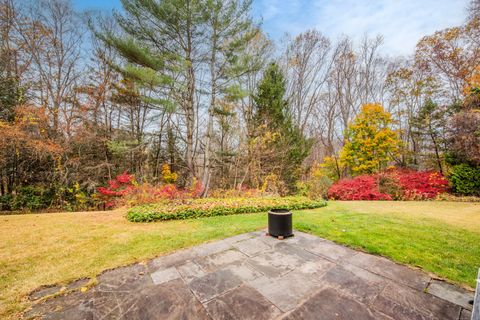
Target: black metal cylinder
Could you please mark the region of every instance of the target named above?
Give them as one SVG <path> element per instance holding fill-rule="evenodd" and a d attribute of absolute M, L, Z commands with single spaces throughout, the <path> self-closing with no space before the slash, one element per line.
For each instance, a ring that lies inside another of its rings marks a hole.
<path fill-rule="evenodd" d="M 292 224 L 292 214 L 289 210 L 283 209 L 273 209 L 268 212 L 268 233 L 273 236 L 278 237 L 288 237 L 293 235 Z"/>

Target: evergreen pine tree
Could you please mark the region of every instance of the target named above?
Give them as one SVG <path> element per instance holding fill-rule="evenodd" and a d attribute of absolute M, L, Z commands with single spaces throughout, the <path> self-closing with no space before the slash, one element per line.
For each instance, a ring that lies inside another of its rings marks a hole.
<path fill-rule="evenodd" d="M 278 175 L 281 181 L 290 193 L 294 192 L 296 188 L 296 183 L 301 175 L 301 165 L 303 161 L 308 155 L 313 142 L 301 133 L 300 129 L 292 123 L 290 105 L 285 97 L 286 91 L 286 82 L 283 74 L 279 67 L 276 63 L 271 63 L 266 70 L 262 79 L 259 84 L 254 100 L 256 110 L 255 117 L 255 122 L 257 126 L 257 136 L 267 134 L 272 134 L 277 137 L 269 147 L 270 152 L 267 152 L 270 158 L 264 160 L 263 166 L 271 168 L 271 172 L 267 173 Z"/>
<path fill-rule="evenodd" d="M 115 34 L 106 29 L 101 32 L 97 32 L 98 37 L 114 49 L 126 60 L 126 64 L 117 68 L 125 77 L 135 81 L 139 86 L 143 86 L 150 91 L 149 97 L 141 97 L 154 108 L 160 106 L 165 107 L 167 111 L 171 111 L 178 106 L 182 112 L 186 129 L 184 162 L 187 169 L 187 182 L 193 180 L 196 174 L 194 159 L 194 139 L 197 115 L 197 65 L 202 58 L 200 47 L 204 45 L 205 37 L 205 30 L 204 26 L 206 19 L 203 0 L 122 0 L 124 14 L 115 14 L 118 25 L 122 28 L 122 34 Z"/>

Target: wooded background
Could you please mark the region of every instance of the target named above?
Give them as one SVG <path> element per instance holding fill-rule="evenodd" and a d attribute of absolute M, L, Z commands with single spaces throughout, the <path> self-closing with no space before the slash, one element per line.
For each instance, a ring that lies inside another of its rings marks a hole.
<path fill-rule="evenodd" d="M 38 188 L 50 193 L 52 203 L 61 205 L 81 191 L 88 194 L 121 172 L 134 174 L 138 182 L 161 183 L 164 163 L 179 176 L 176 183 L 182 188 L 200 180 L 206 196 L 211 189 L 268 188 L 281 193 L 295 193 L 299 179 L 306 176 L 313 165 L 327 161 L 337 178 L 352 175 L 352 169 L 339 165 L 339 153 L 345 143 L 348 126 L 365 104 L 378 103 L 392 115 L 391 127 L 401 139 L 401 152 L 393 158 L 394 165 L 422 170 L 431 169 L 446 173 L 448 156 L 465 158 L 470 165 L 480 165 L 478 100 L 467 99 L 471 88 L 479 84 L 480 46 L 480 1 L 472 1 L 464 24 L 426 35 L 418 42 L 415 53 L 408 57 L 393 57 L 382 54 L 383 36 L 366 36 L 359 42 L 345 36 L 337 40 L 328 39 L 318 30 L 310 30 L 275 43 L 262 30 L 260 22 L 252 19 L 250 0 L 122 0 L 123 10 L 110 15 L 97 12 L 76 12 L 68 0 L 44 0 L 32 1 L 0 0 L 0 194 L 6 197 L 22 191 L 35 193 Z"/>

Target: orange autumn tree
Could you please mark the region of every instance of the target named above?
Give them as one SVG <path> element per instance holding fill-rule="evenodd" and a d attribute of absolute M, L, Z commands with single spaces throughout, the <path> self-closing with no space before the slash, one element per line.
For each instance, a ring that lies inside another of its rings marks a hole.
<path fill-rule="evenodd" d="M 12 149 L 17 154 L 20 149 L 29 150 L 31 154 L 40 157 L 50 155 L 54 155 L 61 151 L 61 147 L 50 138 L 48 133 L 47 118 L 44 108 L 39 108 L 27 105 L 17 107 L 15 111 L 15 119 L 13 123 L 0 120 L 0 136 L 2 136 L 0 143 L 2 150 Z"/>
<path fill-rule="evenodd" d="M 346 142 L 340 154 L 340 159 L 343 165 L 348 166 L 354 175 L 374 173 L 386 168 L 391 161 L 399 154 L 400 141 L 398 137 L 398 133 L 390 128 L 393 121 L 390 113 L 386 112 L 380 104 L 365 104 L 358 115 L 349 125 L 346 134 Z"/>
<path fill-rule="evenodd" d="M 10 122 L 0 120 L 0 153 L 0 169 L 7 168 L 12 168 L 10 177 L 2 176 L 2 189 L 6 192 L 10 192 L 14 190 L 19 186 L 35 178 L 28 174 L 28 167 L 39 162 L 50 162 L 52 167 L 54 167 L 54 160 L 58 160 L 62 150 L 61 146 L 54 141 L 49 136 L 49 129 L 47 126 L 47 118 L 44 108 L 41 108 L 28 105 L 23 105 L 15 108 L 15 116 L 14 121 Z"/>
<path fill-rule="evenodd" d="M 467 84 L 464 89 L 464 93 L 466 96 L 479 95 L 480 93 L 480 65 L 478 66 L 477 66 L 472 74 L 468 79 L 467 77 Z"/>
<path fill-rule="evenodd" d="M 480 66 L 477 67 L 471 76 L 466 79 L 467 84 L 464 91 L 465 96 L 461 109 L 450 119 L 450 149 L 457 159 L 475 166 L 480 166 Z"/>
<path fill-rule="evenodd" d="M 453 101 L 461 98 L 462 90 L 466 83 L 467 78 L 474 71 L 476 66 L 480 63 L 480 53 L 478 49 L 478 39 L 480 35 L 480 23 L 478 19 L 474 19 L 461 26 L 449 28 L 438 31 L 431 35 L 423 37 L 417 44 L 415 55 L 415 61 L 416 67 L 428 76 L 431 76 L 444 85 L 449 92 Z"/>

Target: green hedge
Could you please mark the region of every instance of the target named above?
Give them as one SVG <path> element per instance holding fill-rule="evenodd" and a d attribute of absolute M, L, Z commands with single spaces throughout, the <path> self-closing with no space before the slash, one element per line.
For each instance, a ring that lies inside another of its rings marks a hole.
<path fill-rule="evenodd" d="M 54 194 L 50 189 L 39 186 L 25 186 L 18 189 L 15 194 L 7 194 L 0 197 L 0 211 L 8 211 L 13 210 L 17 211 L 21 210 L 36 211 L 48 208 L 51 204 L 53 200 Z"/>
<path fill-rule="evenodd" d="M 272 197 L 250 198 L 228 198 L 224 199 L 216 198 L 195 199 L 186 201 L 182 201 L 136 206 L 131 208 L 127 214 L 127 220 L 134 222 L 149 222 L 161 220 L 174 220 L 225 215 L 264 212 L 274 209 L 286 209 L 290 210 L 311 209 L 326 206 L 326 202 L 322 200 L 312 200 L 305 197 L 296 197 Z"/>
<path fill-rule="evenodd" d="M 455 193 L 464 195 L 473 196 L 480 196 L 480 167 L 474 167 L 467 164 L 461 164 L 453 167 L 452 171 L 449 177 L 449 180 Z"/>

